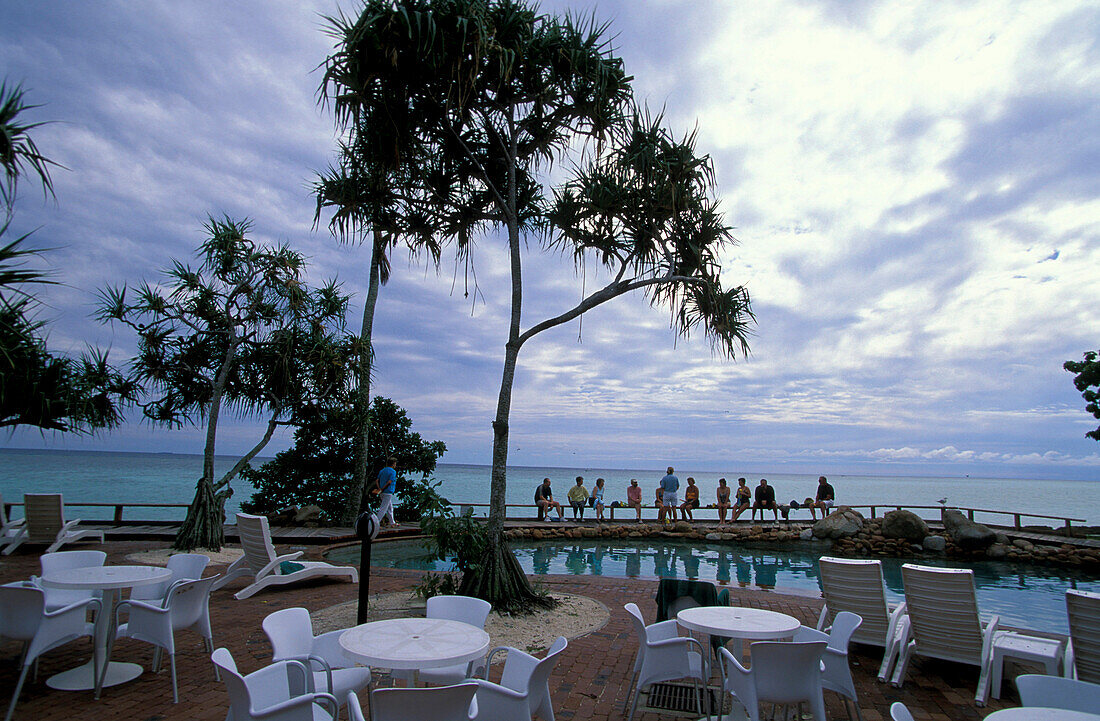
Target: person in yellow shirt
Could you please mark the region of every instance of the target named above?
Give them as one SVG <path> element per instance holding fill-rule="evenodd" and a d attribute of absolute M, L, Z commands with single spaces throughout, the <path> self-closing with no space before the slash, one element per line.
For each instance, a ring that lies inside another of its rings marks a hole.
<path fill-rule="evenodd" d="M 687 481 L 687 486 L 684 493 L 684 501 L 680 507 L 684 520 L 693 521 L 692 509 L 699 507 L 699 488 L 695 484 L 694 478 L 688 476 Z"/>
<path fill-rule="evenodd" d="M 588 492 L 584 486 L 584 480 L 582 476 L 576 477 L 576 485 L 570 489 L 567 495 L 568 500 L 572 508 L 575 520 L 583 520 L 584 509 L 589 497 Z"/>

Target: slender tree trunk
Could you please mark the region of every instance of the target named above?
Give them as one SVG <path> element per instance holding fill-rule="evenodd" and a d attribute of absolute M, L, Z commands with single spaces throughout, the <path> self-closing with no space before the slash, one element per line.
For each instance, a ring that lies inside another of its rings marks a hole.
<path fill-rule="evenodd" d="M 342 525 L 350 526 L 366 505 L 365 492 L 370 468 L 369 447 L 370 425 L 369 410 L 371 402 L 370 387 L 372 352 L 372 329 L 380 283 L 380 268 L 382 248 L 378 232 L 374 231 L 369 274 L 368 290 L 364 306 L 360 337 L 363 349 L 360 358 L 358 385 L 355 400 L 359 423 L 355 445 L 354 468 L 352 482 L 348 489 L 344 510 L 341 520 Z"/>

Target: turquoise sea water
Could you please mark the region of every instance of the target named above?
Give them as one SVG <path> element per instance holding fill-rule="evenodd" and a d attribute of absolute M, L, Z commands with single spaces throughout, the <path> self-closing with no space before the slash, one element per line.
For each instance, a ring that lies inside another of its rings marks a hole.
<path fill-rule="evenodd" d="M 788 590 L 820 594 L 820 584 L 817 561 L 824 551 L 795 549 L 771 550 L 756 547 L 690 543 L 674 541 L 654 545 L 651 540 L 618 540 L 611 542 L 592 540 L 566 542 L 528 541 L 512 546 L 522 566 L 527 573 L 643 578 L 681 578 L 707 580 L 722 586 Z M 1069 588 L 1100 592 L 1100 575 L 1034 564 L 983 561 L 966 563 L 924 558 L 918 560 L 882 559 L 888 598 L 893 602 L 904 600 L 900 566 L 905 562 L 973 569 L 980 611 L 986 615 L 999 614 L 1003 625 L 1068 634 L 1064 595 Z M 374 566 L 423 570 L 451 570 L 452 563 L 432 560 L 420 541 L 398 541 L 374 544 L 371 562 Z M 358 563 L 358 546 L 330 551 L 329 557 L 333 562 Z"/>
<path fill-rule="evenodd" d="M 19 501 L 24 492 L 62 492 L 67 502 L 189 503 L 202 468 L 200 455 L 0 449 L 0 491 L 8 502 Z M 1018 479 L 829 475 L 839 504 L 935 505 L 944 497 L 950 505 L 1075 517 L 1100 526 L 1100 481 L 1071 481 Z M 631 478 L 637 478 L 643 489 L 643 498 L 649 503 L 664 468 L 631 470 L 586 468 L 509 467 L 507 502 L 532 504 L 534 489 L 544 477 L 550 477 L 561 501 L 577 475 L 583 476 L 589 489 L 598 476 L 606 479 L 606 502 L 625 499 L 625 490 Z M 440 464 L 435 475 L 443 495 L 455 503 L 484 503 L 489 499 L 490 467 L 480 465 Z M 765 474 L 781 502 L 815 495 L 817 475 L 779 474 Z M 735 467 L 725 472 L 693 472 L 691 468 L 676 469 L 682 485 L 690 475 L 696 479 L 704 504 L 713 502 L 718 477 L 726 477 L 735 486 L 737 476 L 747 475 L 750 486 L 756 486 L 761 474 L 749 475 Z M 127 518 L 182 519 L 184 509 L 137 509 L 128 512 Z M 227 510 L 235 513 L 241 500 L 247 500 L 254 490 L 238 480 Z M 75 508 L 81 518 L 108 518 L 112 512 L 108 509 Z M 978 520 L 1011 524 L 1011 517 L 977 514 Z M 237 459 L 219 456 L 216 468 L 226 470 Z M 936 511 L 925 511 L 921 515 L 936 517 Z M 1032 519 L 1032 523 L 1062 524 Z"/>

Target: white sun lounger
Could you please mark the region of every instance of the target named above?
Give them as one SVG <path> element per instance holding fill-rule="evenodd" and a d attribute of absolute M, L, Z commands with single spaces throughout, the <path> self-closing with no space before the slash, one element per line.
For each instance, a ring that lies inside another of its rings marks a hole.
<path fill-rule="evenodd" d="M 98 538 L 99 542 L 104 542 L 104 535 L 102 531 L 89 529 L 77 529 L 80 519 L 76 519 L 66 522 L 64 518 L 64 506 L 61 494 L 24 494 L 24 523 L 16 531 L 1 553 L 8 555 L 25 542 L 49 544 L 46 553 L 52 553 L 66 544 L 87 538 Z"/>
<path fill-rule="evenodd" d="M 352 582 L 358 582 L 358 571 L 352 566 L 339 567 L 323 562 L 296 561 L 302 555 L 302 551 L 276 556 L 270 533 L 268 518 L 239 512 L 236 517 L 239 536 L 244 555 L 229 566 L 224 576 L 213 587 L 220 588 L 237 577 L 254 577 L 254 582 L 235 594 L 236 599 L 244 599 L 269 586 L 288 584 L 324 576 L 346 576 Z M 284 563 L 295 566 L 293 569 L 281 567 Z"/>
<path fill-rule="evenodd" d="M 1065 676 L 1100 685 L 1100 593 L 1070 589 L 1066 591 L 1066 601 L 1070 632 L 1070 639 L 1065 667 Z"/>
<path fill-rule="evenodd" d="M 994 636 L 998 633 L 999 616 L 994 616 L 984 625 L 979 617 L 972 571 L 967 569 L 947 569 L 904 564 L 902 570 L 906 601 L 906 616 L 901 622 L 899 658 L 891 683 L 900 689 L 913 654 L 979 666 L 980 672 L 975 700 L 977 706 L 984 706 L 989 694 Z"/>
<path fill-rule="evenodd" d="M 853 635 L 850 641 L 884 648 L 884 653 L 878 675 L 880 681 L 885 682 L 888 678 L 898 651 L 900 621 L 904 614 L 903 604 L 891 610 L 887 600 L 881 562 L 877 560 L 860 560 L 820 557 L 819 562 L 822 590 L 825 603 L 817 624 L 818 630 L 824 630 L 838 613 L 846 611 L 860 616 L 864 621 Z"/>

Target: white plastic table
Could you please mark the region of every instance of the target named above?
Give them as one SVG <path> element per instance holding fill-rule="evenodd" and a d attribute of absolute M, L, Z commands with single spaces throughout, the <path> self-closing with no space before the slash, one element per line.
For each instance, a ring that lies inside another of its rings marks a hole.
<path fill-rule="evenodd" d="M 102 608 L 96 619 L 94 653 L 106 667 L 103 671 L 100 687 L 117 685 L 134 679 L 142 673 L 142 666 L 131 663 L 109 662 L 106 656 L 107 636 L 117 602 L 120 589 L 164 582 L 171 579 L 172 573 L 166 568 L 151 566 L 122 565 L 118 566 L 99 566 L 65 569 L 44 574 L 40 579 L 43 586 L 71 590 L 99 590 L 103 591 Z M 62 690 L 97 690 L 93 659 L 82 665 L 54 675 L 45 681 L 49 687 Z"/>
<path fill-rule="evenodd" d="M 1095 714 L 1063 709 L 1040 707 L 1020 707 L 1000 710 L 986 716 L 986 721 L 1100 721 L 1100 714 Z"/>
<path fill-rule="evenodd" d="M 402 670 L 412 670 L 462 664 L 483 657 L 489 648 L 490 637 L 483 629 L 459 621 L 425 618 L 400 618 L 372 622 L 353 627 L 342 634 L 338 641 L 348 658 L 368 666 Z"/>
<path fill-rule="evenodd" d="M 739 639 L 746 645 L 751 641 L 768 640 L 783 640 L 791 638 L 801 626 L 800 621 L 789 615 L 763 609 L 721 606 L 699 606 L 683 609 L 678 613 L 676 619 L 679 625 L 690 630 L 717 636 Z M 746 654 L 747 648 L 743 647 L 742 659 Z"/>

